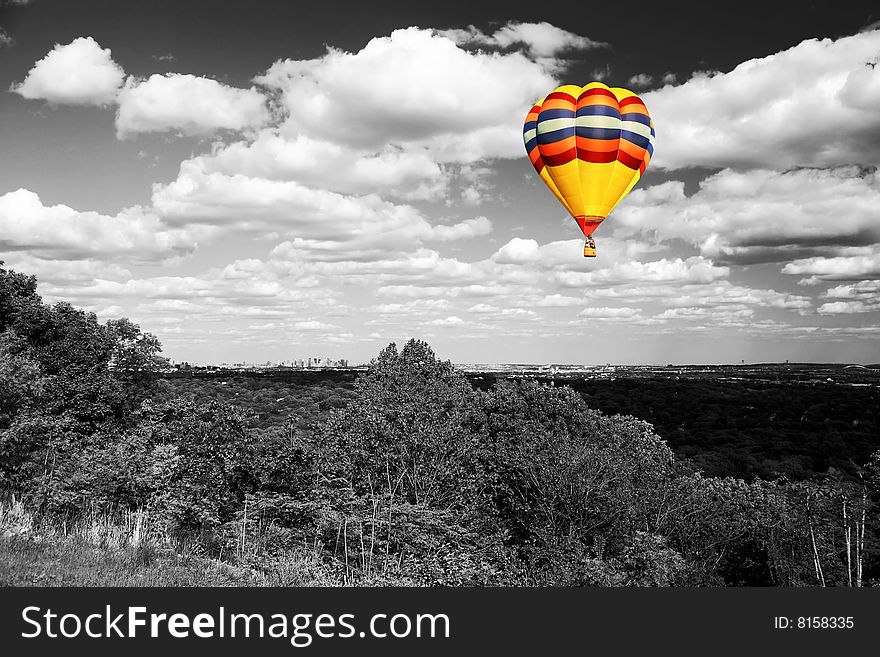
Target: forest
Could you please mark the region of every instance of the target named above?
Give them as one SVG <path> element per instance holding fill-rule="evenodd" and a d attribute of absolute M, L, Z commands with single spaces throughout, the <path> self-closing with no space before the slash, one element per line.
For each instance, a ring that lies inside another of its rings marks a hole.
<path fill-rule="evenodd" d="M 47 304 L 38 296 L 36 278 L 0 268 L 0 583 L 108 583 L 94 572 L 114 570 L 116 583 L 480 586 L 867 586 L 878 581 L 880 454 L 876 449 L 876 404 L 852 399 L 866 417 L 845 426 L 816 406 L 822 399 L 785 399 L 785 392 L 745 391 L 722 403 L 719 389 L 682 390 L 677 401 L 649 382 L 639 396 L 626 391 L 627 382 L 598 382 L 590 389 L 531 379 L 502 379 L 478 387 L 420 340 L 385 347 L 359 376 L 326 381 L 210 380 L 164 379 L 160 340 L 124 319 L 105 322 L 66 303 Z M 737 442 L 744 435 L 744 458 L 736 460 Z M 804 403 L 817 413 L 815 420 L 799 410 Z M 80 577 L 58 575 L 80 569 Z"/>

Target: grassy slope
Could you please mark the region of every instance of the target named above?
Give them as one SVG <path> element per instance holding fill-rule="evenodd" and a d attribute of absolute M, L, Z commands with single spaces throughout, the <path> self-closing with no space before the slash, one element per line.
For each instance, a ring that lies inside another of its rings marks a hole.
<path fill-rule="evenodd" d="M 89 516 L 70 528 L 40 522 L 20 501 L 13 498 L 11 502 L 0 500 L 0 586 L 322 586 L 343 584 L 329 573 L 314 553 L 295 551 L 282 556 L 247 555 L 233 563 L 192 555 L 179 555 L 164 541 L 140 535 L 137 524 L 103 516 Z"/>
<path fill-rule="evenodd" d="M 93 546 L 75 537 L 53 536 L 41 539 L 27 536 L 0 535 L 0 585 L 5 586 L 233 586 L 266 584 L 265 577 L 258 577 L 248 570 L 211 560 L 205 560 L 193 557 L 146 557 L 142 551 L 130 548 L 118 549 Z"/>

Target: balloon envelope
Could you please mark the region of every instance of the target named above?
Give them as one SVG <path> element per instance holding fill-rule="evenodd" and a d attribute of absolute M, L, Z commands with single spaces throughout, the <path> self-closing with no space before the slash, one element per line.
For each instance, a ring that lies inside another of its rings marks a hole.
<path fill-rule="evenodd" d="M 551 191 L 576 221 L 585 235 L 589 236 L 638 181 L 653 155 L 654 128 L 646 106 L 636 94 L 623 88 L 611 88 L 600 82 L 592 82 L 584 86 L 568 85 L 560 86 L 534 105 L 526 117 L 523 135 L 527 153 L 538 174 Z"/>

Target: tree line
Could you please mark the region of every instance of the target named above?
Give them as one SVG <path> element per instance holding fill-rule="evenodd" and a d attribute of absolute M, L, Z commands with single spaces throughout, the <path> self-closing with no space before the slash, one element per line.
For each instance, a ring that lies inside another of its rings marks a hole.
<path fill-rule="evenodd" d="M 219 558 L 265 560 L 308 548 L 339 581 L 358 584 L 634 586 L 696 585 L 867 585 L 876 580 L 880 453 L 874 453 L 853 478 L 790 480 L 707 476 L 675 455 L 649 424 L 632 416 L 603 414 L 570 387 L 525 380 L 500 380 L 487 389 L 478 389 L 420 340 L 386 347 L 355 382 L 343 403 L 325 405 L 318 420 L 307 425 L 295 420 L 255 427 L 254 412 L 224 400 L 157 394 L 157 372 L 163 367 L 159 340 L 125 319 L 106 322 L 64 303 L 43 304 L 34 278 L 0 267 L 0 489 L 24 498 L 43 517 L 60 524 L 94 508 L 145 512 L 161 530 L 155 538 L 175 547 Z"/>

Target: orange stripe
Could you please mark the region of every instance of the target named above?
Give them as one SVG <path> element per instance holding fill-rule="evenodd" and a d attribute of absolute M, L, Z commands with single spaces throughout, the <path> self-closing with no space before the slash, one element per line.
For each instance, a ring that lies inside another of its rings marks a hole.
<path fill-rule="evenodd" d="M 624 152 L 639 160 L 643 160 L 647 149 L 642 148 L 623 139 L 620 138 L 619 149 Z"/>
<path fill-rule="evenodd" d="M 567 100 L 563 99 L 548 99 L 543 105 L 541 109 L 543 110 L 550 109 L 566 109 L 573 110 L 577 107 L 575 104 Z"/>
<path fill-rule="evenodd" d="M 599 139 L 593 139 L 582 137 L 576 137 L 577 148 L 580 150 L 586 150 L 596 152 L 609 152 L 618 150 L 618 139 L 612 139 L 603 140 Z"/>
<path fill-rule="evenodd" d="M 540 144 L 539 146 L 542 156 L 549 156 L 556 155 L 567 150 L 576 148 L 576 144 L 575 137 L 568 137 L 550 144 Z"/>
<path fill-rule="evenodd" d="M 587 106 L 600 105 L 604 105 L 618 109 L 618 103 L 612 98 L 605 96 L 591 96 L 589 97 L 581 97 L 578 101 L 578 108 Z"/>
<path fill-rule="evenodd" d="M 639 113 L 649 117 L 648 111 L 644 104 L 640 103 L 633 103 L 631 104 L 620 107 L 621 114 L 630 113 Z"/>

